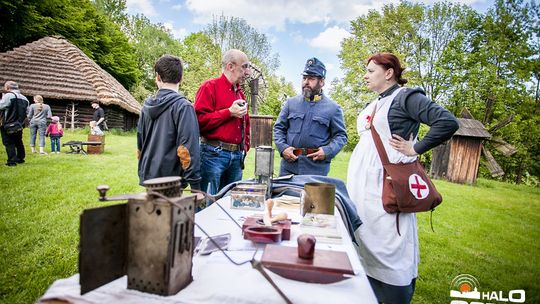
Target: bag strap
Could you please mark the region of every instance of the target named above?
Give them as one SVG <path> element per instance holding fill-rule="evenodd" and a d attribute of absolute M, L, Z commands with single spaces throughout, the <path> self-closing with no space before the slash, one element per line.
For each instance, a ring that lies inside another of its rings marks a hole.
<path fill-rule="evenodd" d="M 369 124 L 371 133 L 376 147 L 381 160 L 382 164 L 385 165 L 390 163 L 385 149 L 381 139 L 373 123 L 375 114 L 376 114 L 377 104 L 374 107 Z"/>

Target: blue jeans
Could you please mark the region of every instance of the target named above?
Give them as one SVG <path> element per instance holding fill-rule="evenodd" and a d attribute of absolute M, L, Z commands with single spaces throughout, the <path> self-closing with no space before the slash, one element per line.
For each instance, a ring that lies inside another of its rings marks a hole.
<path fill-rule="evenodd" d="M 50 138 L 51 144 L 51 152 L 60 152 L 60 138 L 56 137 L 57 138 L 53 137 Z"/>
<path fill-rule="evenodd" d="M 220 148 L 205 144 L 201 144 L 201 190 L 213 195 L 217 193 L 225 186 L 231 183 L 242 179 L 242 168 L 241 170 L 242 155 L 240 151 L 227 151 Z"/>
<path fill-rule="evenodd" d="M 29 126 L 30 132 L 30 145 L 31 147 L 35 147 L 36 139 L 36 133 L 40 134 L 39 135 L 39 147 L 44 147 L 45 145 L 45 133 L 47 128 L 46 121 L 38 122 L 33 122 L 31 121 Z"/>

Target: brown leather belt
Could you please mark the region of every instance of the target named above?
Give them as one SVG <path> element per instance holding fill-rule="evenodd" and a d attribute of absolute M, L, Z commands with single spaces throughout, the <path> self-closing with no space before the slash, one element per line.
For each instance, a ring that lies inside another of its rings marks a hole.
<path fill-rule="evenodd" d="M 218 140 L 206 139 L 205 137 L 201 137 L 201 143 L 203 143 L 216 147 L 220 147 L 224 150 L 232 152 L 240 150 L 239 149 L 239 144 L 234 144 L 223 142 Z"/>
<path fill-rule="evenodd" d="M 297 156 L 302 155 L 306 155 L 314 153 L 318 151 L 318 148 L 296 148 L 293 150 L 293 154 Z"/>

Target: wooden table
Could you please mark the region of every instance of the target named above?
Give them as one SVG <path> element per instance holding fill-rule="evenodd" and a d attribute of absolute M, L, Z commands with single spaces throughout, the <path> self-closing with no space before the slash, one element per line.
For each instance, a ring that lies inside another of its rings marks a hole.
<path fill-rule="evenodd" d="M 209 255 L 194 255 L 193 260 L 193 281 L 176 295 L 165 297 L 127 289 L 127 275 L 120 278 L 81 296 L 78 274 L 66 279 L 56 280 L 42 298 L 40 303 L 52 303 L 47 300 L 68 300 L 72 303 L 140 303 L 151 304 L 174 303 L 255 303 L 267 304 L 284 303 L 283 299 L 261 274 L 248 263 L 238 266 L 234 265 L 220 252 L 215 252 Z M 316 249 L 340 251 L 346 253 L 350 260 L 355 274 L 350 278 L 333 284 L 315 284 L 287 279 L 266 269 L 266 272 L 285 295 L 294 303 L 377 303 L 376 299 L 357 256 L 356 251 L 342 221 L 338 220 L 343 238 L 342 244 L 316 243 Z M 227 254 L 237 262 L 248 261 L 255 255 L 255 260 L 261 260 L 265 248 L 265 244 L 256 244 L 243 238 L 241 229 L 215 203 L 195 215 L 195 220 L 211 237 L 229 232 L 231 236 Z M 230 209 L 231 202 L 230 197 L 225 197 L 217 201 L 241 227 L 243 220 L 257 211 Z M 296 239 L 301 232 L 297 224 L 291 228 L 291 241 L 281 241 L 282 246 L 296 246 Z M 299 207 L 295 209 L 284 209 L 295 223 L 300 221 Z M 195 228 L 195 236 L 205 237 L 200 229 Z"/>

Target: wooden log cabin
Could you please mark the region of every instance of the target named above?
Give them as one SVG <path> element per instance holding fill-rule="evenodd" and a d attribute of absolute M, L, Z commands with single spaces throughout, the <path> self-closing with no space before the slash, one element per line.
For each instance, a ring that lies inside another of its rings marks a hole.
<path fill-rule="evenodd" d="M 51 106 L 53 114 L 59 117 L 65 128 L 78 128 L 87 126 L 92 119 L 93 109 L 90 102 L 98 101 L 105 112 L 108 127 L 129 130 L 135 128 L 142 107 L 117 80 L 99 66 L 74 45 L 61 36 L 53 36 L 43 38 L 0 54 L 0 83 L 10 80 L 17 82 L 22 93 L 32 102 L 33 95 L 42 95 L 45 103 Z"/>
<path fill-rule="evenodd" d="M 491 136 L 480 121 L 472 119 L 458 118 L 459 128 L 450 140 L 443 144 L 433 149 L 431 167 L 431 175 L 436 178 L 443 178 L 449 181 L 457 183 L 475 184 L 476 180 L 482 151 L 483 141 Z"/>

